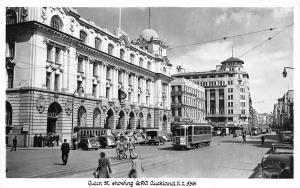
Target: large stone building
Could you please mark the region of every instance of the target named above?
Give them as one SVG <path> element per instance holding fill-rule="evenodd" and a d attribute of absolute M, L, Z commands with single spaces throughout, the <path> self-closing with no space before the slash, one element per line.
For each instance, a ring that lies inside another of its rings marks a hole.
<path fill-rule="evenodd" d="M 187 80 L 183 78 L 175 78 L 171 83 L 171 103 L 172 117 L 173 115 L 175 121 L 186 120 L 191 120 L 194 122 L 206 122 L 205 117 L 206 112 L 205 111 L 205 91 L 204 87 L 198 85 L 191 81 Z"/>
<path fill-rule="evenodd" d="M 294 90 L 288 90 L 282 97 L 278 99 L 278 103 L 274 105 L 273 114 L 273 118 L 274 126 L 281 130 L 294 130 Z"/>
<path fill-rule="evenodd" d="M 111 33 L 107 29 L 96 26 L 94 22 L 86 20 L 79 15 L 76 9 L 70 8 L 35 7 L 6 8 L 6 59 L 7 79 L 6 102 L 6 118 L 7 142 L 11 145 L 12 138 L 17 136 L 19 146 L 32 146 L 34 134 L 42 134 L 55 133 L 64 138 L 70 139 L 74 131 L 84 135 L 96 134 L 97 135 L 110 132 L 137 131 L 149 127 L 169 132 L 171 115 L 170 106 L 170 83 L 172 79 L 169 72 L 171 65 L 167 57 L 167 46 L 159 37 L 156 31 L 149 29 L 143 30 L 137 40 L 131 41 L 126 33 L 118 28 L 115 33 Z M 125 100 L 119 100 L 126 95 Z"/>
<path fill-rule="evenodd" d="M 171 75 L 175 78 L 184 78 L 192 81 L 201 86 L 205 87 L 206 111 L 206 117 L 211 123 L 215 127 L 228 127 L 234 129 L 238 127 L 249 128 L 249 121 L 251 120 L 250 109 L 251 103 L 249 87 L 248 82 L 249 77 L 247 72 L 243 68 L 244 62 L 237 58 L 232 57 L 220 63 L 222 65 L 218 65 L 215 70 L 200 72 L 181 72 L 181 68 L 178 66 L 178 73 Z"/>

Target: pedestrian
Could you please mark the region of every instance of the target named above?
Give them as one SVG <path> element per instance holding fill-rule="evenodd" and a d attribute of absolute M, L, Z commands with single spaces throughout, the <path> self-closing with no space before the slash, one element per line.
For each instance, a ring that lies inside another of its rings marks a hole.
<path fill-rule="evenodd" d="M 15 135 L 15 138 L 13 140 L 13 145 L 11 149 L 12 152 L 13 150 L 16 151 L 17 145 L 17 137 Z"/>
<path fill-rule="evenodd" d="M 284 179 L 291 178 L 289 172 L 286 168 L 286 164 L 282 162 L 281 161 L 280 165 L 279 165 L 281 170 L 280 171 L 279 175 L 279 179 Z"/>
<path fill-rule="evenodd" d="M 108 158 L 106 158 L 106 154 L 103 152 L 100 153 L 100 158 L 98 162 L 98 166 L 97 170 L 98 174 L 98 178 L 110 178 L 110 177 L 109 173 L 113 173 L 112 172 L 110 165 L 110 162 Z"/>
<path fill-rule="evenodd" d="M 72 142 L 73 148 L 71 149 L 76 150 L 76 143 L 77 141 L 76 137 L 73 137 Z"/>
<path fill-rule="evenodd" d="M 57 146 L 59 146 L 59 134 L 58 136 L 57 134 L 56 139 Z"/>
<path fill-rule="evenodd" d="M 143 178 L 144 176 L 144 170 L 141 160 L 140 161 L 138 156 L 137 154 L 135 159 L 132 159 L 132 167 L 128 175 L 129 178 Z"/>
<path fill-rule="evenodd" d="M 67 163 L 69 153 L 70 149 L 69 143 L 67 143 L 67 139 L 64 139 L 64 142 L 61 147 L 62 155 L 63 166 L 64 165 L 68 164 Z"/>
<path fill-rule="evenodd" d="M 44 145 L 44 138 L 41 133 L 38 138 L 38 147 L 43 147 Z"/>
<path fill-rule="evenodd" d="M 132 158 L 133 156 L 133 152 L 135 149 L 135 145 L 131 138 L 130 137 L 128 144 L 129 153 L 129 157 Z"/>
<path fill-rule="evenodd" d="M 128 149 L 128 142 L 126 137 L 124 137 L 123 142 L 124 153 L 126 154 Z"/>
<path fill-rule="evenodd" d="M 264 135 L 263 134 L 261 137 L 261 143 L 263 146 L 265 139 Z"/>
<path fill-rule="evenodd" d="M 38 147 L 38 137 L 36 133 L 34 137 L 34 142 L 33 146 L 36 147 Z"/>
<path fill-rule="evenodd" d="M 121 154 L 120 149 L 121 143 L 119 139 L 117 139 L 116 142 L 116 150 L 117 158 L 120 159 L 121 159 L 121 155 L 119 154 Z"/>
<path fill-rule="evenodd" d="M 242 136 L 243 140 L 243 143 L 246 144 L 246 136 L 245 131 Z"/>

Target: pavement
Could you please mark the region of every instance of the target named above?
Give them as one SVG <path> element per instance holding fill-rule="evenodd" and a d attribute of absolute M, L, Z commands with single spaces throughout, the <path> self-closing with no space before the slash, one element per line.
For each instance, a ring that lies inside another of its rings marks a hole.
<path fill-rule="evenodd" d="M 232 138 L 232 136 L 214 137 L 211 146 L 192 150 L 174 150 L 171 143 L 159 146 L 149 146 L 147 145 L 137 146 L 136 150 L 144 164 L 146 177 L 176 177 L 180 178 L 184 177 L 209 178 L 257 178 L 259 175 L 259 164 L 262 156 L 270 150 L 272 143 L 277 142 L 277 135 L 266 135 L 265 145 L 261 145 L 260 140 L 260 136 L 247 136 L 247 144 L 242 144 L 242 137 Z M 104 151 L 111 162 L 113 173 L 111 177 L 126 177 L 130 168 L 130 160 L 118 160 L 116 157 L 115 149 L 106 149 L 85 151 L 79 150 L 71 150 L 67 166 L 62 165 L 60 147 L 55 145 L 55 147 L 35 148 L 17 148 L 16 152 L 12 152 L 7 148 L 6 158 L 7 170 L 6 174 L 8 178 L 55 178 L 59 177 L 68 178 L 92 178 L 92 172 L 96 169 L 100 151 Z"/>

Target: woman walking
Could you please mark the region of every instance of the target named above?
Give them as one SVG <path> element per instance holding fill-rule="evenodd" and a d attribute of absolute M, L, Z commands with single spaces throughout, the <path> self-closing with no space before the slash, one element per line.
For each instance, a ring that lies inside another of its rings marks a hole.
<path fill-rule="evenodd" d="M 106 154 L 103 152 L 101 152 L 100 155 L 100 157 L 97 170 L 98 172 L 98 178 L 110 178 L 109 173 L 112 173 L 110 166 L 110 162 L 108 158 L 106 158 Z"/>
<path fill-rule="evenodd" d="M 128 178 L 141 178 L 145 177 L 144 174 L 144 169 L 141 161 L 139 159 L 137 154 L 136 157 L 136 158 L 132 160 L 132 167 L 130 171 L 128 176 L 130 177 Z"/>

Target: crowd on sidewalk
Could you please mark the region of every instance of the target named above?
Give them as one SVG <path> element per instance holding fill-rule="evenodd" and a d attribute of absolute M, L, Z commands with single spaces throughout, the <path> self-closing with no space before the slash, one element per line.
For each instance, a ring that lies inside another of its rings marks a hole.
<path fill-rule="evenodd" d="M 43 147 L 47 146 L 50 147 L 54 147 L 55 145 L 59 146 L 60 138 L 60 136 L 53 133 L 49 133 L 48 135 L 42 136 L 42 135 L 41 133 L 38 137 L 37 133 L 34 137 L 34 142 L 33 146 L 36 147 Z"/>

